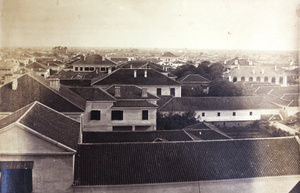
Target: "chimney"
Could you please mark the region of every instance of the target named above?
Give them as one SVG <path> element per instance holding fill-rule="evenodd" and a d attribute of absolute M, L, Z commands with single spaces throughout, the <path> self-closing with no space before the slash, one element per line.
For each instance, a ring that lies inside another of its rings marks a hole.
<path fill-rule="evenodd" d="M 134 78 L 138 77 L 137 76 L 137 70 L 134 70 Z"/>
<path fill-rule="evenodd" d="M 145 70 L 144 73 L 144 77 L 147 78 L 147 70 Z"/>
<path fill-rule="evenodd" d="M 130 69 L 134 68 L 133 67 L 132 63 L 130 66 Z"/>
<path fill-rule="evenodd" d="M 49 66 L 49 63 L 47 63 L 47 66 Z"/>
<path fill-rule="evenodd" d="M 238 65 L 238 60 L 236 58 L 235 63 L 235 65 Z"/>
<path fill-rule="evenodd" d="M 18 86 L 18 81 L 16 77 L 13 78 L 12 86 L 12 90 L 16 90 Z"/>
<path fill-rule="evenodd" d="M 224 62 L 225 66 L 226 65 L 227 61 L 226 59 Z"/>
<path fill-rule="evenodd" d="M 60 87 L 60 79 L 56 78 L 49 78 L 50 86 L 52 88 L 55 90 L 59 91 Z"/>
<path fill-rule="evenodd" d="M 121 91 L 119 86 L 115 86 L 115 97 L 121 97 Z"/>
<path fill-rule="evenodd" d="M 249 65 L 253 65 L 253 63 L 251 59 L 249 62 Z"/>
<path fill-rule="evenodd" d="M 147 92 L 147 88 L 142 88 L 142 97 L 147 97 L 148 96 Z"/>
<path fill-rule="evenodd" d="M 111 74 L 112 72 L 112 68 L 108 68 L 108 74 Z"/>

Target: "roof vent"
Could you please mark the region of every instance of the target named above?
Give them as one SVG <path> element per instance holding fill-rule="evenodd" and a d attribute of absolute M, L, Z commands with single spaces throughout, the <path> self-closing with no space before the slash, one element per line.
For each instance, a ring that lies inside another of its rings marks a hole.
<path fill-rule="evenodd" d="M 137 70 L 134 70 L 134 78 L 138 77 L 137 76 Z"/>
<path fill-rule="evenodd" d="M 144 72 L 144 76 L 146 79 L 147 75 L 147 70 L 145 70 Z"/>

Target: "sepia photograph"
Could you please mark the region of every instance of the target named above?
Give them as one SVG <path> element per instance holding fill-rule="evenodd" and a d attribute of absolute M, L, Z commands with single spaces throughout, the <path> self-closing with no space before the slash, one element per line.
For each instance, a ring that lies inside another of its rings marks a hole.
<path fill-rule="evenodd" d="M 0 193 L 296 193 L 300 193 L 300 110 L 299 99 L 300 27 L 300 0 L 90 0 L 0 0 Z"/>

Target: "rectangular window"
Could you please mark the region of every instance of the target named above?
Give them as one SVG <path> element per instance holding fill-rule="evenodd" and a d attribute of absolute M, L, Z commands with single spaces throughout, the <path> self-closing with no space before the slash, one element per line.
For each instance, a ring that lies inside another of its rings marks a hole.
<path fill-rule="evenodd" d="M 233 116 L 236 116 L 236 112 L 233 112 Z"/>
<path fill-rule="evenodd" d="M 106 72 L 106 68 L 105 67 L 101 67 L 100 70 L 102 72 Z"/>
<path fill-rule="evenodd" d="M 157 95 L 161 95 L 161 88 L 157 88 Z"/>
<path fill-rule="evenodd" d="M 90 67 L 90 71 L 94 71 L 95 70 L 94 67 Z"/>
<path fill-rule="evenodd" d="M 222 114 L 219 112 L 218 111 L 217 116 L 220 116 Z"/>
<path fill-rule="evenodd" d="M 171 88 L 170 91 L 170 95 L 175 96 L 175 88 Z"/>
<path fill-rule="evenodd" d="M 112 111 L 111 116 L 111 120 L 123 120 L 123 111 Z"/>
<path fill-rule="evenodd" d="M 148 120 L 148 110 L 143 110 L 142 113 L 142 120 Z"/>
<path fill-rule="evenodd" d="M 78 71 L 78 67 L 75 67 L 75 71 Z"/>
<path fill-rule="evenodd" d="M 248 114 L 251 116 L 254 114 L 251 112 Z"/>
<path fill-rule="evenodd" d="M 80 71 L 83 71 L 83 67 L 80 67 Z"/>
<path fill-rule="evenodd" d="M 203 111 L 202 113 L 202 117 L 205 117 L 205 113 Z"/>
<path fill-rule="evenodd" d="M 84 69 L 85 71 L 89 71 L 89 67 L 85 67 Z"/>
<path fill-rule="evenodd" d="M 97 110 L 92 110 L 91 113 L 91 120 L 100 120 L 101 118 L 101 112 Z"/>

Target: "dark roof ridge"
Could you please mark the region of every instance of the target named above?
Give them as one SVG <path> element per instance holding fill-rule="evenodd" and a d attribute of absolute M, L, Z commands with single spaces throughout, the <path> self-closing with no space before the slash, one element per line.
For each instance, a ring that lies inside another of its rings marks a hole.
<path fill-rule="evenodd" d="M 84 108 L 80 106 L 71 100 L 67 97 L 62 94 L 61 92 L 57 91 L 49 86 L 50 85 L 45 84 L 45 82 L 43 82 L 38 79 L 32 74 L 28 73 L 28 75 L 37 81 L 41 84 L 45 86 L 49 89 L 57 94 L 66 100 L 80 109 L 84 111 L 85 111 L 85 106 Z M 86 100 L 84 98 L 70 90 L 69 88 L 64 86 L 65 85 L 60 85 L 60 87 L 63 87 L 76 95 L 82 99 L 80 100 L 84 100 L 86 103 Z M 86 105 L 85 103 L 84 106 Z"/>
<path fill-rule="evenodd" d="M 73 117 L 70 117 L 56 110 L 51 108 L 44 104 L 38 101 L 35 101 L 33 106 L 38 105 L 44 106 L 44 107 L 57 113 L 69 119 L 73 119 L 72 120 L 77 122 L 79 123 L 81 122 L 77 120 L 72 118 Z"/>
<path fill-rule="evenodd" d="M 30 132 L 39 136 L 39 137 L 44 139 L 50 142 L 51 143 L 55 144 L 60 147 L 66 150 L 73 151 L 71 152 L 76 152 L 76 149 L 74 149 L 54 139 L 52 139 L 52 138 L 45 135 L 27 126 L 26 125 L 19 122 L 16 124 L 20 124 L 19 125 L 25 128 Z"/>
<path fill-rule="evenodd" d="M 99 79 L 93 80 L 91 81 L 91 85 L 95 85 L 94 84 L 101 81 L 106 78 L 115 73 L 121 69 L 123 68 L 119 68 L 119 69 L 114 70 L 112 73 L 108 74 L 105 76 Z"/>
<path fill-rule="evenodd" d="M 295 138 L 299 144 L 300 146 L 300 141 L 298 136 L 285 136 L 283 137 L 272 137 L 252 138 L 248 138 L 230 139 L 218 139 L 208 140 L 182 141 L 167 141 L 163 143 L 167 143 L 204 143 L 223 142 L 244 141 L 257 141 L 268 140 L 287 139 L 291 139 Z M 156 144 L 158 143 L 148 142 L 114 142 L 110 143 L 82 143 L 77 145 L 101 145 L 118 144 Z M 126 132 L 125 130 L 124 132 Z"/>
<path fill-rule="evenodd" d="M 30 109 L 32 109 L 33 106 L 35 102 L 33 102 L 15 111 L 9 115 L 4 117 L 4 118 L 0 119 L 0 121 L 2 121 L 7 117 L 8 117 L 21 111 L 27 108 L 28 108 L 21 116 L 17 117 L 18 118 L 7 125 L 3 127 L 3 128 L 7 127 L 12 124 L 16 123 L 20 123 L 18 122 L 27 114 Z M 1 130 L 2 130 L 1 126 L 0 129 Z"/>

